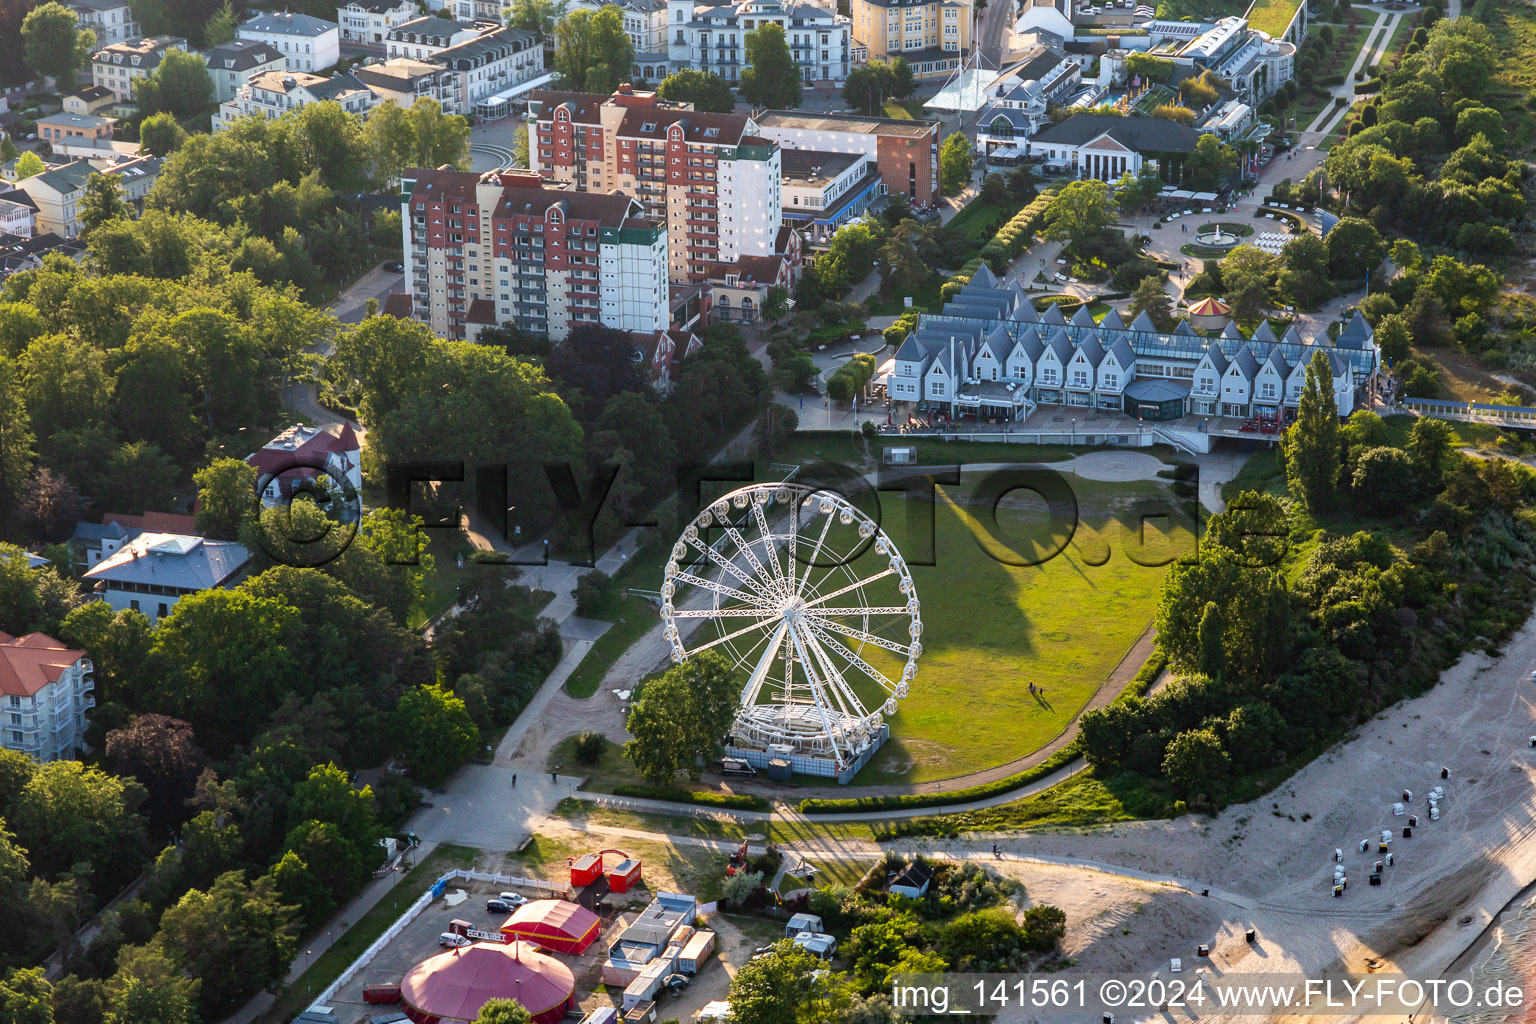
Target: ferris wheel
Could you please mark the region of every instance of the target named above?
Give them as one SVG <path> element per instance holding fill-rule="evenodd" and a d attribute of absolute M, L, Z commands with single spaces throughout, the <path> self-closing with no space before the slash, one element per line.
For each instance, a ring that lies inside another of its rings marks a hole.
<path fill-rule="evenodd" d="M 882 738 L 884 719 L 909 692 L 922 650 L 920 607 L 910 573 L 896 546 L 871 518 L 838 494 L 790 482 L 748 485 L 723 496 L 694 518 L 672 548 L 661 591 L 664 628 L 675 663 L 710 649 L 725 653 L 745 675 L 733 736 L 736 745 L 783 750 L 830 759 L 845 767 Z"/>

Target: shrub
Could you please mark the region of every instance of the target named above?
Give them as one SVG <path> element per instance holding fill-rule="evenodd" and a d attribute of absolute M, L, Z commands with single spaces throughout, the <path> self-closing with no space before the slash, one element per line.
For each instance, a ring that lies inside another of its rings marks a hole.
<path fill-rule="evenodd" d="M 690 791 L 675 787 L 654 787 L 636 784 L 620 784 L 614 786 L 612 791 L 616 795 L 734 809 L 745 810 L 771 810 L 771 803 L 764 797 L 755 795 L 719 793 L 708 791 Z"/>
<path fill-rule="evenodd" d="M 598 762 L 608 744 L 607 738 L 597 732 L 585 731 L 578 736 L 575 745 L 575 757 L 582 764 L 591 765 Z"/>
<path fill-rule="evenodd" d="M 594 569 L 579 577 L 572 593 L 576 603 L 576 612 L 579 616 L 588 617 L 598 612 L 616 591 L 617 585 L 611 576 L 600 570 Z"/>

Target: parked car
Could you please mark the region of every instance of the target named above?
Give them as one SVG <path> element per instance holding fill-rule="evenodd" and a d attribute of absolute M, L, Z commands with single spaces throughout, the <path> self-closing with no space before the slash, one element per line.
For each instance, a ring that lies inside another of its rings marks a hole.
<path fill-rule="evenodd" d="M 669 990 L 674 997 L 680 995 L 688 986 L 690 979 L 685 975 L 680 973 L 676 973 L 663 978 L 663 983 Z"/>
<path fill-rule="evenodd" d="M 383 262 L 383 270 L 390 272 L 401 272 L 403 269 L 403 265 L 398 261 L 391 260 Z"/>
<path fill-rule="evenodd" d="M 465 936 L 450 932 L 442 932 L 439 937 L 439 946 L 446 948 L 454 948 L 466 946 L 471 944 L 472 940 Z"/>
<path fill-rule="evenodd" d="M 515 908 L 515 906 L 500 898 L 492 898 L 487 901 L 486 908 L 488 913 L 504 914 L 511 913 Z"/>
<path fill-rule="evenodd" d="M 742 776 L 751 777 L 757 774 L 756 769 L 747 761 L 735 758 L 723 758 L 721 762 L 721 771 L 724 776 Z"/>
<path fill-rule="evenodd" d="M 506 904 L 512 909 L 519 907 L 528 902 L 528 898 L 514 892 L 503 892 L 498 895 L 499 900 Z"/>

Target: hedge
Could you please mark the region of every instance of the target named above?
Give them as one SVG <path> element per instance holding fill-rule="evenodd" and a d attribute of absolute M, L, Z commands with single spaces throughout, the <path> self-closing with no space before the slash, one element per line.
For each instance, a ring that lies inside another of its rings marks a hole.
<path fill-rule="evenodd" d="M 613 787 L 614 795 L 744 810 L 771 810 L 771 803 L 767 798 L 756 795 L 690 791 L 675 787 L 653 787 L 634 784 L 620 784 Z"/>
<path fill-rule="evenodd" d="M 1048 776 L 1081 758 L 1076 739 L 1040 763 L 1022 772 L 991 782 L 947 792 L 908 794 L 843 799 L 809 798 L 801 801 L 797 809 L 803 814 L 819 814 L 929 807 L 970 802 L 1009 792 Z"/>

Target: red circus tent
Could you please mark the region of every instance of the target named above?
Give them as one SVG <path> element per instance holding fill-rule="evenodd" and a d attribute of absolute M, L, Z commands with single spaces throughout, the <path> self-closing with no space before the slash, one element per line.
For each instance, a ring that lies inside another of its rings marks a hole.
<path fill-rule="evenodd" d="M 417 1024 L 450 1024 L 475 1020 L 485 1002 L 493 998 L 511 998 L 529 1010 L 535 1024 L 555 1024 L 563 1020 L 572 1001 L 575 987 L 573 974 L 565 965 L 524 942 L 507 943 L 476 943 L 437 954 L 411 968 L 400 984 L 401 995 L 407 1015 Z"/>
<path fill-rule="evenodd" d="M 523 905 L 499 929 L 512 941 L 523 939 L 562 953 L 576 955 L 584 952 L 600 934 L 601 924 L 600 918 L 590 910 L 577 904 L 561 900 L 548 899 L 532 901 Z"/>

